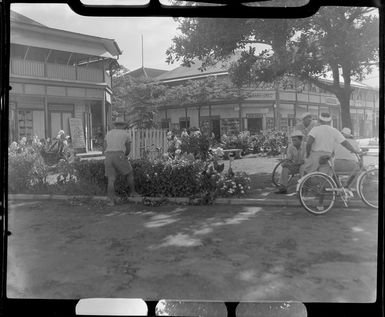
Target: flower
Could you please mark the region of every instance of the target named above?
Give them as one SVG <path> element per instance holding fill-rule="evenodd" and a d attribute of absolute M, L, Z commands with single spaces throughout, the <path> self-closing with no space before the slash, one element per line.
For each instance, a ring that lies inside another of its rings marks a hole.
<path fill-rule="evenodd" d="M 14 151 L 18 149 L 18 145 L 17 142 L 12 142 L 10 146 L 10 151 Z"/>
<path fill-rule="evenodd" d="M 22 137 L 21 141 L 20 139 L 20 144 L 23 145 L 25 145 L 27 141 L 27 138 L 26 137 Z"/>

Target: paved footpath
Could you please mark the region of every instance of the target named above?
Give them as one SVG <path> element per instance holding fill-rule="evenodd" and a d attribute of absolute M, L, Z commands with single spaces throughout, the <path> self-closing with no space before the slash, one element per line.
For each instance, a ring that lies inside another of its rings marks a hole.
<path fill-rule="evenodd" d="M 147 300 L 158 300 L 164 298 L 231 301 L 288 300 L 308 301 L 366 302 L 375 300 L 378 214 L 376 210 L 366 209 L 335 209 L 322 216 L 314 216 L 299 208 L 284 208 L 241 206 L 183 206 L 171 205 L 154 208 L 136 204 L 129 204 L 116 207 L 107 207 L 101 202 L 69 201 L 11 201 L 10 206 L 8 264 L 8 296 L 30 298 L 141 297 Z"/>

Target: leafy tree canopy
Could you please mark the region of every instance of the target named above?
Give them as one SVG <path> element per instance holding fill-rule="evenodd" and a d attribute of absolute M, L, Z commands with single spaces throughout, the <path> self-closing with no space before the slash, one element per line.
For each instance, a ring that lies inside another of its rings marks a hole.
<path fill-rule="evenodd" d="M 291 20 L 285 19 L 223 19 L 191 18 L 179 19 L 179 27 L 180 35 L 174 38 L 171 47 L 167 50 L 168 62 L 182 61 L 183 66 L 188 66 L 198 59 L 203 61 L 202 68 L 225 59 L 241 50 L 240 58 L 231 67 L 231 78 L 238 87 L 248 82 L 272 82 L 286 75 L 292 75 L 299 79 L 308 81 L 336 95 L 341 105 L 343 126 L 351 127 L 349 101 L 352 90 L 350 84 L 352 79 L 362 80 L 378 64 L 379 40 L 379 23 L 377 14 L 373 9 L 361 7 L 322 7 L 317 14 L 309 18 Z M 333 80 L 330 84 L 323 80 L 331 73 Z M 257 44 L 264 44 L 266 49 L 257 51 Z M 339 80 L 342 75 L 343 81 Z"/>

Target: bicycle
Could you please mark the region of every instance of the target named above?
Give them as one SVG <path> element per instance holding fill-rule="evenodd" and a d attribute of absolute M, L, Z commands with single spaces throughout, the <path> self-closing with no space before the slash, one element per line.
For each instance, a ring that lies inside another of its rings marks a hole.
<path fill-rule="evenodd" d="M 272 180 L 273 184 L 277 187 L 280 187 L 279 180 L 280 180 L 280 176 L 282 172 L 282 164 L 289 161 L 290 160 L 286 159 L 286 155 L 287 147 L 283 147 L 280 149 L 281 157 L 278 163 L 277 163 L 272 172 Z M 296 172 L 290 172 L 288 182 L 288 184 L 297 176 L 300 174 Z"/>
<path fill-rule="evenodd" d="M 348 200 L 354 197 L 354 192 L 350 189 L 350 185 L 356 180 L 356 191 L 363 202 L 368 206 L 372 208 L 378 208 L 378 181 L 379 183 L 378 167 L 372 166 L 367 169 L 363 165 L 363 155 L 357 155 L 360 169 L 348 178 L 346 184 L 342 184 L 341 175 L 337 175 L 331 161 L 331 156 L 327 155 L 320 158 L 320 165 L 328 165 L 331 172 L 331 176 L 327 174 L 318 171 L 309 173 L 301 178 L 297 184 L 297 192 L 302 206 L 309 212 L 316 215 L 324 214 L 330 210 L 333 206 L 338 195 L 341 198 L 345 206 L 348 207 Z"/>
<path fill-rule="evenodd" d="M 279 159 L 279 161 L 272 171 L 272 181 L 275 186 L 278 187 L 280 186 L 279 182 L 281 173 L 282 173 L 282 164 L 289 160 L 286 159 Z M 295 172 L 290 172 L 288 182 L 288 184 L 297 176 L 300 174 Z"/>

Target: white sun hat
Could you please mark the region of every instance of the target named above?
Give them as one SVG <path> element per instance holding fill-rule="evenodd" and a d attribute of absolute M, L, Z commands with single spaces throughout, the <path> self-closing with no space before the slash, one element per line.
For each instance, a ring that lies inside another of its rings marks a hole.
<path fill-rule="evenodd" d="M 291 133 L 291 137 L 299 137 L 297 136 L 303 137 L 303 133 L 301 131 L 297 130 L 296 130 Z"/>
<path fill-rule="evenodd" d="M 326 122 L 330 122 L 332 119 L 329 113 L 321 113 L 319 117 L 320 120 Z"/>
<path fill-rule="evenodd" d="M 351 129 L 350 129 L 346 127 L 344 127 L 341 131 L 342 134 L 348 136 L 352 137 L 353 136 L 351 132 Z"/>

